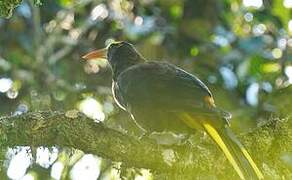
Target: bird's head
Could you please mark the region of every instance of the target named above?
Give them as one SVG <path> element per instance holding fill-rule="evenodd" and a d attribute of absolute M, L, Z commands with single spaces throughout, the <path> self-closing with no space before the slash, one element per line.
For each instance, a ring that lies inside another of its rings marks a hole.
<path fill-rule="evenodd" d="M 107 57 L 108 60 L 110 64 L 115 64 L 120 62 L 125 63 L 129 62 L 133 63 L 137 63 L 143 59 L 139 52 L 136 50 L 132 44 L 122 41 L 123 42 L 118 42 L 110 44 L 108 48 Z"/>
<path fill-rule="evenodd" d="M 115 73 L 119 73 L 123 70 L 128 67 L 145 61 L 141 54 L 135 49 L 133 45 L 127 42 L 122 41 L 120 42 L 114 42 L 110 44 L 107 48 L 102 49 L 93 51 L 87 54 L 82 57 L 86 60 L 99 59 L 107 59 L 112 68 L 114 72 Z"/>

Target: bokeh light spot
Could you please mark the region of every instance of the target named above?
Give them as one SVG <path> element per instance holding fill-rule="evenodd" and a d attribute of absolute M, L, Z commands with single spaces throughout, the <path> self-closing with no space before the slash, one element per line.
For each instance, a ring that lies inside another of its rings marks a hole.
<path fill-rule="evenodd" d="M 183 13 L 183 8 L 179 5 L 173 5 L 172 7 L 171 5 L 170 11 L 171 15 L 175 18 L 181 17 Z"/>
<path fill-rule="evenodd" d="M 281 67 L 278 63 L 266 63 L 262 65 L 262 71 L 265 73 L 272 73 L 280 71 Z"/>
<path fill-rule="evenodd" d="M 247 22 L 251 22 L 253 19 L 253 14 L 249 12 L 245 14 L 244 17 L 245 21 Z"/>
<path fill-rule="evenodd" d="M 277 43 L 278 47 L 282 50 L 286 49 L 287 44 L 287 40 L 284 38 L 282 38 L 278 40 Z"/>
<path fill-rule="evenodd" d="M 196 47 L 192 47 L 190 51 L 191 56 L 197 56 L 199 53 L 199 49 Z"/>
<path fill-rule="evenodd" d="M 74 17 L 75 19 L 74 13 L 70 13 L 66 14 L 64 19 L 60 24 L 61 28 L 65 29 L 66 30 L 70 30 L 72 27 L 73 22 L 74 24 Z"/>
<path fill-rule="evenodd" d="M 16 109 L 14 113 L 13 114 L 14 116 L 24 114 L 22 113 L 27 113 L 29 109 L 27 105 L 25 104 L 19 104 Z"/>
<path fill-rule="evenodd" d="M 27 174 L 20 179 L 21 180 L 35 180 L 35 178 L 32 174 L 28 173 L 30 174 Z"/>
<path fill-rule="evenodd" d="M 288 39 L 287 43 L 289 47 L 292 47 L 292 38 Z"/>
<path fill-rule="evenodd" d="M 292 20 L 289 20 L 288 24 L 288 28 L 289 32 L 291 32 L 292 34 Z"/>
<path fill-rule="evenodd" d="M 261 8 L 263 4 L 263 0 L 243 0 L 243 5 L 246 7 L 251 7 L 257 9 Z"/>
<path fill-rule="evenodd" d="M 288 77 L 288 81 L 291 85 L 292 83 L 292 66 L 287 66 L 284 71 L 286 75 Z"/>
<path fill-rule="evenodd" d="M 0 81 L 0 92 L 3 93 L 7 92 L 12 86 L 13 85 L 13 81 L 9 78 L 1 78 Z"/>
<path fill-rule="evenodd" d="M 259 25 L 255 25 L 253 28 L 253 32 L 255 36 L 259 36 L 264 34 L 267 28 L 266 27 L 264 24 L 257 24 Z"/>
<path fill-rule="evenodd" d="M 29 166 L 31 162 L 31 154 L 28 153 L 29 148 L 27 147 L 22 147 L 18 153 L 12 157 L 12 158 L 9 164 L 7 172 L 7 176 L 12 179 L 19 179 L 25 175 L 26 171 Z M 13 149 L 7 153 L 10 153 L 14 154 Z"/>
<path fill-rule="evenodd" d="M 37 147 L 36 162 L 37 163 L 41 166 L 45 168 L 47 168 L 57 159 L 58 155 L 58 149 L 54 147 L 49 149 L 50 148 L 43 147 L 39 147 L 38 149 Z"/>
<path fill-rule="evenodd" d="M 92 155 L 88 154 L 89 155 L 84 155 L 73 167 L 70 173 L 72 180 L 78 180 L 82 179 L 91 180 L 96 180 L 99 176 L 100 172 L 100 168 L 101 162 L 100 158 L 98 158 Z"/>
<path fill-rule="evenodd" d="M 257 83 L 253 83 L 247 88 L 246 93 L 246 100 L 249 105 L 253 106 L 257 106 L 258 104 L 258 98 L 259 88 L 259 84 Z"/>
<path fill-rule="evenodd" d="M 228 45 L 229 45 L 228 39 L 226 37 L 219 35 L 217 35 L 213 37 L 213 41 L 215 44 L 220 46 L 225 47 Z"/>
<path fill-rule="evenodd" d="M 236 76 L 234 72 L 230 69 L 226 67 L 221 67 L 219 70 L 223 78 L 225 87 L 228 89 L 233 89 L 237 87 L 238 83 L 237 77 Z"/>
<path fill-rule="evenodd" d="M 95 6 L 91 12 L 90 19 L 94 21 L 98 19 L 101 20 L 106 19 L 104 18 L 108 17 L 108 13 L 109 14 L 105 4 L 100 4 L 96 6 L 96 8 Z"/>
<path fill-rule="evenodd" d="M 137 16 L 134 21 L 134 23 L 136 26 L 140 26 L 143 25 L 143 21 L 144 21 L 142 17 L 141 16 Z"/>
<path fill-rule="evenodd" d="M 16 90 L 12 88 L 10 88 L 6 93 L 6 94 L 9 99 L 13 99 L 17 98 L 19 92 Z"/>
<path fill-rule="evenodd" d="M 292 8 L 292 0 L 284 0 L 283 3 L 284 7 L 287 8 Z"/>
<path fill-rule="evenodd" d="M 103 108 L 101 104 L 96 100 L 93 98 L 90 97 L 85 99 L 79 104 L 79 110 L 84 113 L 88 117 L 98 121 L 104 121 L 105 117 L 105 114 L 103 112 Z"/>
<path fill-rule="evenodd" d="M 51 169 L 51 177 L 55 179 L 56 180 L 62 179 L 61 178 L 62 172 L 64 168 L 64 166 L 61 162 L 58 162 L 54 163 Z"/>
<path fill-rule="evenodd" d="M 278 48 L 275 48 L 272 50 L 272 54 L 275 59 L 278 59 L 282 57 L 282 50 Z"/>

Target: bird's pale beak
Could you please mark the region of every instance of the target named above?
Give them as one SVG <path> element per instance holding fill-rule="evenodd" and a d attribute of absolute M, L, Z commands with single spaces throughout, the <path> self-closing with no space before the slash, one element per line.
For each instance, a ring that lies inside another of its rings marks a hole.
<path fill-rule="evenodd" d="M 107 57 L 107 48 L 105 48 L 103 49 L 95 50 L 86 54 L 87 55 L 82 56 L 82 58 L 86 60 L 99 59 L 106 59 Z"/>

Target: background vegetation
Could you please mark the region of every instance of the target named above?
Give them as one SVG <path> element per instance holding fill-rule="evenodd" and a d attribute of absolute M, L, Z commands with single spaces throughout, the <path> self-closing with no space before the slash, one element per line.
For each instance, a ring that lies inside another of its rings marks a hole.
<path fill-rule="evenodd" d="M 68 0 L 42 1 L 22 0 L 0 1 L 0 37 L 0 116 L 19 116 L 31 112 L 46 110 L 72 112 L 79 111 L 98 122 L 102 121 L 105 126 L 136 137 L 140 134 L 126 114 L 115 105 L 111 93 L 111 72 L 105 61 L 83 62 L 80 57 L 90 50 L 104 47 L 114 40 L 124 40 L 133 43 L 147 59 L 173 63 L 197 75 L 208 85 L 214 94 L 217 105 L 233 114 L 232 128 L 241 135 L 266 176 L 272 179 L 292 179 L 292 145 L 290 136 L 292 132 L 291 121 L 292 107 L 292 0 L 183 0 L 144 0 L 138 1 L 116 0 L 82 0 L 78 1 Z M 171 179 L 176 173 L 169 175 L 154 172 L 143 169 L 124 167 L 122 163 L 114 162 L 67 147 L 54 146 L 50 147 L 7 146 L 1 145 L 1 177 L 13 179 L 78 179 L 86 177 L 93 179 L 114 179 L 121 177 L 132 179 L 137 178 L 156 178 L 167 177 Z M 205 178 L 236 177 L 226 162 L 226 167 L 218 167 L 222 172 L 211 172 L 215 169 L 201 169 Z M 193 146 L 202 145 L 202 155 L 214 156 L 215 146 L 203 146 L 206 139 L 202 140 L 203 135 L 197 134 L 190 141 Z M 271 122 L 274 123 L 258 131 L 260 127 Z M 215 165 L 226 161 L 223 156 Z M 213 163 L 207 157 L 204 163 Z M 272 156 L 268 156 L 269 152 L 272 148 Z M 244 135 L 256 131 L 249 136 Z"/>

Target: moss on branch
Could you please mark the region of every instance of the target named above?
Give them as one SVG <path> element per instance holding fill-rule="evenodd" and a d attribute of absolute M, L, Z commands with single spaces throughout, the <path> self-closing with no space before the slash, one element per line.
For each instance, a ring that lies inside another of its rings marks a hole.
<path fill-rule="evenodd" d="M 221 152 L 209 138 L 200 138 L 193 144 L 186 143 L 185 145 L 177 146 L 164 146 L 158 145 L 147 139 L 139 140 L 137 138 L 130 136 L 109 128 L 100 123 L 95 122 L 81 114 L 77 114 L 73 116 L 69 116 L 61 112 L 33 112 L 18 116 L 0 117 L 0 144 L 1 148 L 23 145 L 36 146 L 45 146 L 49 147 L 54 146 L 65 147 L 69 147 L 82 150 L 86 153 L 91 153 L 113 161 L 122 162 L 124 166 L 128 167 L 143 168 L 151 169 L 158 176 L 168 177 L 168 176 L 186 179 L 192 179 L 206 176 L 207 173 L 210 177 L 225 177 L 236 178 L 236 175 L 227 161 Z M 291 173 L 291 167 L 284 162 L 282 157 L 291 147 L 292 136 L 290 129 L 286 120 L 273 119 L 273 120 L 249 133 L 239 137 L 247 147 L 257 163 L 267 177 L 271 177 L 284 176 L 288 178 Z"/>
<path fill-rule="evenodd" d="M 12 16 L 13 12 L 13 10 L 23 1 L 21 0 L 0 0 L 0 17 L 4 17 L 8 18 Z M 39 0 L 34 0 L 34 4 L 39 5 L 41 4 L 41 1 Z"/>

